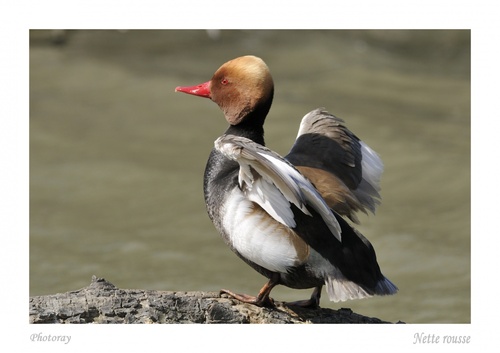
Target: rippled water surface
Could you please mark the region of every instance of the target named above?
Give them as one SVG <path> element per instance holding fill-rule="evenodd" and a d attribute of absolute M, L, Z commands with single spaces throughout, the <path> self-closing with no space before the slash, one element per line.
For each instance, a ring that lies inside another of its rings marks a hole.
<path fill-rule="evenodd" d="M 382 186 L 383 202 L 375 216 L 363 217 L 359 230 L 374 244 L 383 273 L 401 288 L 395 296 L 332 304 L 323 296 L 322 307 L 349 307 L 362 314 L 387 320 L 423 323 L 470 323 L 470 40 L 469 31 L 223 31 L 214 36 L 204 31 L 78 31 L 64 33 L 63 42 L 54 41 L 50 31 L 32 31 L 30 43 L 30 296 L 75 290 L 90 284 L 91 275 L 103 276 L 118 287 L 167 290 L 216 290 L 226 288 L 255 295 L 266 280 L 240 260 L 225 246 L 206 215 L 202 193 L 202 177 L 207 157 L 215 139 L 227 128 L 219 108 L 208 100 L 173 92 L 176 86 L 206 82 L 223 62 L 244 54 L 260 55 L 271 69 L 276 87 L 274 103 L 265 126 L 267 146 L 284 155 L 293 143 L 302 116 L 313 108 L 324 107 L 347 122 L 347 126 L 381 155 L 385 164 Z M 310 292 L 278 287 L 272 292 L 277 301 L 309 298 Z"/>

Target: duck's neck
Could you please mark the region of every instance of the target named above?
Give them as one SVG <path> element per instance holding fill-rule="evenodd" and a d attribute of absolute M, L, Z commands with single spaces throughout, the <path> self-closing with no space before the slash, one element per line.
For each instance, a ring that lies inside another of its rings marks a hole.
<path fill-rule="evenodd" d="M 263 125 L 250 124 L 245 122 L 243 122 L 237 125 L 230 125 L 224 134 L 229 134 L 244 137 L 250 139 L 258 144 L 265 145 L 264 138 L 264 132 Z"/>

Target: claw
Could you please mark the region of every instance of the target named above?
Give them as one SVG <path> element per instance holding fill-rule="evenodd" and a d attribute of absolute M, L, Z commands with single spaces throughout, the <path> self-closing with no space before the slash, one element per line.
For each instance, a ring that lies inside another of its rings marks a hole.
<path fill-rule="evenodd" d="M 291 302 L 286 303 L 286 305 L 293 306 L 297 306 L 305 308 L 319 308 L 321 293 L 322 286 L 318 286 L 320 287 L 315 287 L 315 288 L 309 300 L 302 300 Z"/>
<path fill-rule="evenodd" d="M 238 294 L 228 290 L 224 289 L 221 290 L 221 293 L 224 293 L 242 302 L 256 305 L 260 307 L 269 307 L 274 308 L 275 306 L 273 299 L 269 297 L 271 290 L 277 285 L 280 277 L 276 275 L 271 278 L 262 288 L 257 296 L 252 296 L 245 294 Z"/>
<path fill-rule="evenodd" d="M 225 289 L 221 289 L 221 293 L 224 293 L 244 303 L 247 303 L 255 305 L 261 307 L 275 307 L 275 305 L 273 299 L 268 296 L 270 295 L 264 296 L 252 296 L 245 294 L 239 294 Z"/>

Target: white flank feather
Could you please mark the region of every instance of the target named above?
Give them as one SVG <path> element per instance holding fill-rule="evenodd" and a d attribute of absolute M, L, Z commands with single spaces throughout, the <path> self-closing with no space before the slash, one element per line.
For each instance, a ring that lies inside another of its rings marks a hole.
<path fill-rule="evenodd" d="M 288 269 L 297 265 L 300 260 L 289 234 L 285 231 L 283 226 L 273 219 L 269 217 L 263 212 L 252 212 L 255 206 L 241 190 L 235 188 L 233 192 L 228 196 L 226 206 L 234 212 L 224 212 L 223 225 L 231 241 L 231 243 L 238 253 L 255 263 L 271 271 L 276 272 L 286 273 Z"/>

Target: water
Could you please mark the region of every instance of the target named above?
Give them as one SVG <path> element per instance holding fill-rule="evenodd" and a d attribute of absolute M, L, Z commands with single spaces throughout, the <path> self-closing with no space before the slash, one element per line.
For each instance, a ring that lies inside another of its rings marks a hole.
<path fill-rule="evenodd" d="M 313 108 L 324 107 L 347 122 L 347 126 L 381 155 L 386 166 L 382 181 L 383 202 L 375 216 L 361 217 L 360 231 L 374 244 L 383 273 L 401 288 L 398 295 L 337 304 L 329 303 L 324 295 L 322 307 L 349 307 L 359 313 L 388 320 L 421 323 L 470 323 L 470 35 L 468 31 L 222 31 L 214 41 L 203 31 L 68 31 L 64 45 L 53 44 L 47 31 L 30 32 L 30 296 L 74 290 L 88 285 L 93 274 L 107 279 L 118 287 L 166 290 L 217 290 L 224 288 L 255 295 L 266 280 L 240 260 L 225 246 L 206 215 L 202 193 L 202 177 L 205 163 L 214 140 L 227 128 L 219 108 L 208 100 L 173 92 L 176 86 L 196 84 L 209 80 L 213 72 L 225 61 L 244 54 L 260 55 L 270 67 L 276 85 L 275 100 L 265 127 L 268 146 L 284 155 L 293 143 L 301 117 Z M 277 287 L 272 294 L 277 300 L 308 299 L 310 292 Z"/>

